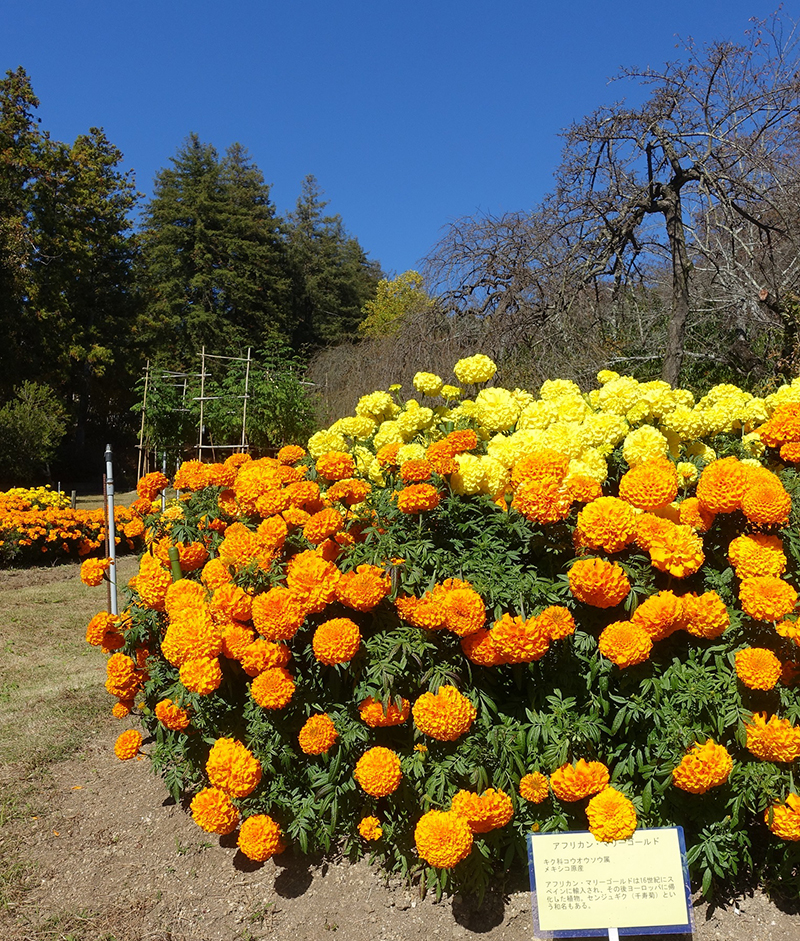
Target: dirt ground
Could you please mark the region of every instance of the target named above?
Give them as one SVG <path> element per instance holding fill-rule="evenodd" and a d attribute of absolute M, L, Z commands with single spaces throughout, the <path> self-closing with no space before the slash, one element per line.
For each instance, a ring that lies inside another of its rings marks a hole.
<path fill-rule="evenodd" d="M 50 763 L 41 780 L 17 782 L 38 795 L 11 823 L 16 839 L 3 842 L 3 871 L 16 873 L 18 885 L 0 912 L 0 936 L 6 941 L 256 941 L 278 937 L 302 941 L 411 941 L 482 938 L 488 941 L 525 941 L 534 937 L 526 873 L 503 895 L 489 895 L 479 907 L 474 899 L 458 897 L 437 902 L 396 880 L 386 880 L 378 867 L 363 861 L 355 865 L 339 860 L 306 859 L 290 851 L 262 865 L 251 863 L 237 850 L 234 839 L 211 836 L 198 829 L 183 806 L 173 803 L 145 760 L 121 762 L 113 755 L 114 738 L 128 723 L 114 721 L 104 709 L 69 757 Z M 799 941 L 800 913 L 774 905 L 759 891 L 712 910 L 699 903 L 694 911 L 696 941 Z M 65 572 L 39 570 L 31 573 L 0 573 L 0 590 L 15 591 L 53 578 L 56 589 Z M 98 655 L 95 681 L 98 697 L 104 697 L 102 657 Z M 0 773 L 5 779 L 14 770 L 6 766 Z"/>

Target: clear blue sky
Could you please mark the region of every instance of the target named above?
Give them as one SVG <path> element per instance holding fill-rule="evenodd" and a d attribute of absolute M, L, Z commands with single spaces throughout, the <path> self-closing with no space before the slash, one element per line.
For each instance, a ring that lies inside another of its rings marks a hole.
<path fill-rule="evenodd" d="M 526 0 L 128 0 L 1 0 L 0 5 L 0 72 L 23 65 L 41 102 L 42 127 L 66 142 L 98 125 L 125 154 L 125 167 L 135 169 L 137 187 L 149 197 L 155 172 L 168 163 L 190 131 L 222 152 L 234 140 L 242 143 L 262 170 L 280 213 L 292 209 L 304 175 L 313 174 L 349 231 L 390 274 L 412 268 L 439 238 L 441 227 L 464 214 L 529 209 L 547 192 L 560 150 L 558 131 L 596 107 L 622 97 L 623 88 L 606 82 L 622 65 L 657 65 L 680 56 L 677 37 L 692 36 L 700 44 L 717 39 L 741 39 L 751 16 L 766 17 L 778 3 L 761 0 Z"/>

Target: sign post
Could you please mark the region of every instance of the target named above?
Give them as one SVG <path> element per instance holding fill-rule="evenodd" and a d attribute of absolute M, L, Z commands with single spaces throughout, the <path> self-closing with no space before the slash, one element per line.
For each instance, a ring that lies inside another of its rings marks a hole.
<path fill-rule="evenodd" d="M 638 829 L 628 841 L 600 842 L 589 832 L 529 834 L 528 844 L 534 927 L 537 938 L 550 939 L 595 936 L 618 941 L 621 935 L 692 933 L 691 891 L 682 828 Z"/>

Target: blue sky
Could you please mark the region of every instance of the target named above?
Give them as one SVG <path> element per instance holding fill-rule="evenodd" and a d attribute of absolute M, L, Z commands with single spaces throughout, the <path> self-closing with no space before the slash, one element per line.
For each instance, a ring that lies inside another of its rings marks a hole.
<path fill-rule="evenodd" d="M 313 174 L 348 230 L 389 274 L 412 268 L 439 238 L 443 226 L 464 214 L 529 209 L 548 191 L 560 151 L 559 131 L 585 114 L 626 94 L 622 86 L 606 84 L 622 65 L 656 66 L 681 55 L 678 38 L 741 40 L 751 16 L 767 17 L 776 0 L 672 0 L 670 4 L 629 0 L 426 0 L 337 0 L 132 0 L 1 0 L 0 5 L 0 70 L 24 66 L 40 99 L 42 125 L 56 139 L 68 141 L 96 125 L 125 153 L 125 168 L 134 168 L 138 188 L 149 197 L 154 176 L 192 131 L 221 151 L 234 141 L 242 142 L 263 172 L 280 213 L 293 208 L 304 175 Z"/>

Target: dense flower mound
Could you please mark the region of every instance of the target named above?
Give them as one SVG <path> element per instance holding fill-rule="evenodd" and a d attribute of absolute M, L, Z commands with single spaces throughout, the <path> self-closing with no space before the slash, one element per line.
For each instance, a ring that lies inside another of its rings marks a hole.
<path fill-rule="evenodd" d="M 491 873 L 525 865 L 526 832 L 587 829 L 601 842 L 627 838 L 637 826 L 683 826 L 695 879 L 709 891 L 745 872 L 794 885 L 800 824 L 795 772 L 800 759 L 798 583 L 800 502 L 800 379 L 762 398 L 724 384 L 700 394 L 603 370 L 591 391 L 559 378 L 531 390 L 495 385 L 496 364 L 480 353 L 456 363 L 452 378 L 420 370 L 406 398 L 398 386 L 361 396 L 351 414 L 271 458 L 236 454 L 216 464 L 186 461 L 172 481 L 182 495 L 160 512 L 161 474 L 144 477 L 128 521 L 121 517 L 117 532 L 146 546 L 117 616 L 102 610 L 88 625 L 85 638 L 107 658 L 105 680 L 114 716 L 128 724 L 115 749 L 122 759 L 147 758 L 204 831 L 230 837 L 255 862 L 291 846 L 298 852 L 376 853 L 392 871 L 407 873 L 439 891 L 481 889 Z M 83 546 L 85 583 L 101 585 L 108 572 L 97 529 Z M 5 516 L 69 512 L 43 498 L 35 509 L 6 494 Z M 81 545 L 56 527 L 55 518 L 33 539 Z M 169 563 L 172 546 L 178 551 L 178 571 Z"/>

